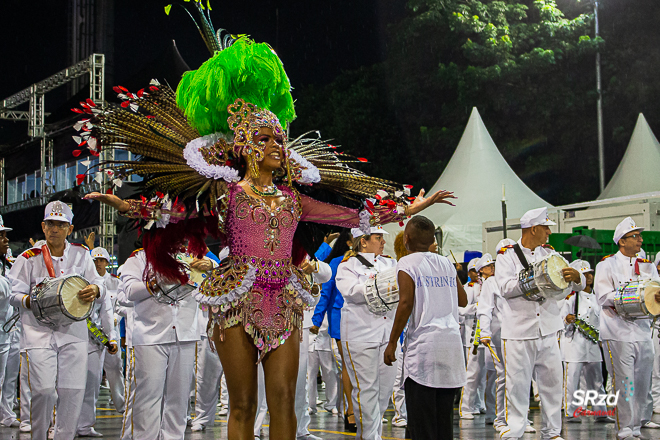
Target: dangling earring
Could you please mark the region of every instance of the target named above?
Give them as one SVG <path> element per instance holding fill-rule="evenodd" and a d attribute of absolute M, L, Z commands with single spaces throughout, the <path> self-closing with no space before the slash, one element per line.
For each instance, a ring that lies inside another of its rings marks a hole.
<path fill-rule="evenodd" d="M 252 154 L 248 154 L 247 157 L 247 161 L 249 172 L 252 178 L 254 179 L 258 179 L 260 174 L 255 156 Z"/>

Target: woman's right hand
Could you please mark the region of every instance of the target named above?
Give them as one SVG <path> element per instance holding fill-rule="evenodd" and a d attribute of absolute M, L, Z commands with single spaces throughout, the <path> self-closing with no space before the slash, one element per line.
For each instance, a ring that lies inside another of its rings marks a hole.
<path fill-rule="evenodd" d="M 84 196 L 84 200 L 97 200 L 110 206 L 121 212 L 127 211 L 131 207 L 128 203 L 117 196 L 113 194 L 104 194 L 97 192 L 93 192 Z"/>

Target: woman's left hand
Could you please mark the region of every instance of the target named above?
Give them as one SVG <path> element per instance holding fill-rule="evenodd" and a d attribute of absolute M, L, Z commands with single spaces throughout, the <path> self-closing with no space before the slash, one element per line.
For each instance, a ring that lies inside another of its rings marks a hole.
<path fill-rule="evenodd" d="M 440 190 L 435 193 L 431 196 L 427 198 L 424 197 L 425 193 L 423 188 L 412 204 L 407 207 L 407 215 L 414 215 L 420 212 L 430 206 L 437 203 L 442 203 L 447 204 L 451 206 L 455 206 L 449 199 L 456 199 L 452 192 L 444 190 Z"/>
<path fill-rule="evenodd" d="M 205 257 L 204 258 L 195 260 L 190 263 L 190 268 L 201 272 L 207 272 L 212 270 L 213 269 L 213 265 L 210 259 Z"/>

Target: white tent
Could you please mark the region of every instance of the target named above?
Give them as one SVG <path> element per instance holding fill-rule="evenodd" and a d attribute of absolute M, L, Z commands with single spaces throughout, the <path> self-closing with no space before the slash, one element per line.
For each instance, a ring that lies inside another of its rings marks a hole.
<path fill-rule="evenodd" d="M 660 191 L 660 145 L 642 113 L 640 113 L 638 120 L 626 151 L 616 171 L 598 199 L 606 199 L 650 192 Z"/>
<path fill-rule="evenodd" d="M 538 196 L 521 181 L 502 156 L 488 132 L 476 108 L 474 108 L 463 135 L 455 152 L 441 176 L 431 189 L 427 191 L 429 195 L 440 189 L 452 190 L 457 197 L 456 207 L 440 204 L 434 205 L 421 213 L 443 229 L 442 254 L 448 254 L 450 249 L 460 262 L 465 250 L 482 251 L 482 222 L 501 220 L 502 185 L 506 186 L 507 218 L 518 218 L 528 210 L 550 205 Z M 393 247 L 394 237 L 401 229 L 396 223 L 384 226 L 390 234 L 387 241 L 386 252 L 394 256 Z"/>

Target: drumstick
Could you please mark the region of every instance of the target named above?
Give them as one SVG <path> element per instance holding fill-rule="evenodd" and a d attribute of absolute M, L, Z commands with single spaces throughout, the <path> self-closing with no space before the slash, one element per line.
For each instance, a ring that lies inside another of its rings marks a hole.
<path fill-rule="evenodd" d="M 458 264 L 456 259 L 452 251 L 450 249 L 450 253 L 452 257 L 454 260 L 455 264 Z"/>
<path fill-rule="evenodd" d="M 486 343 L 483 345 L 486 345 L 490 351 L 492 355 L 498 363 L 501 363 L 501 361 L 492 347 L 490 343 Z"/>

